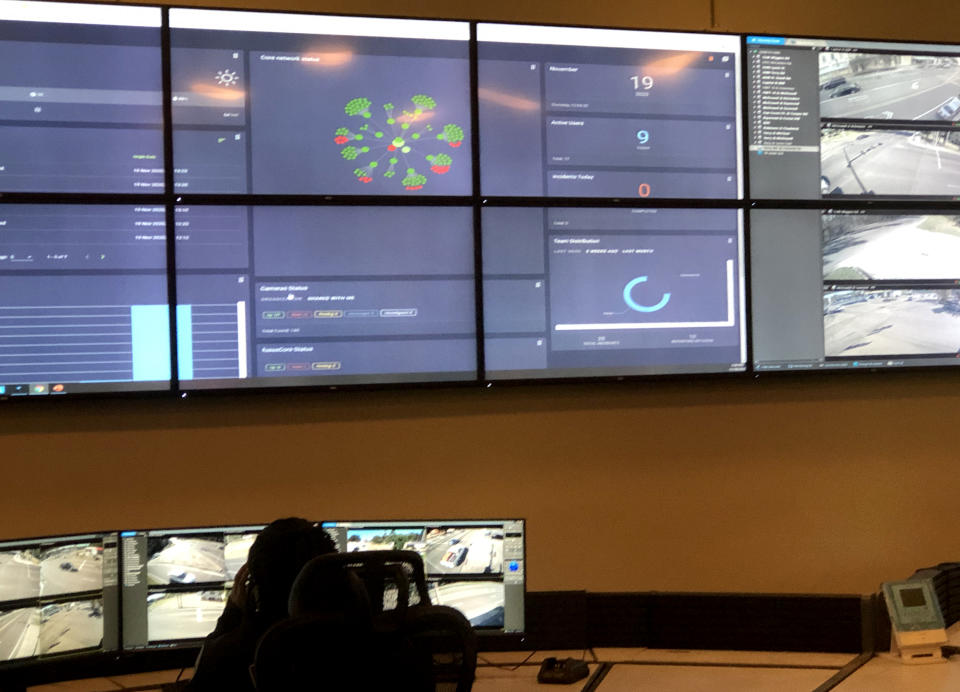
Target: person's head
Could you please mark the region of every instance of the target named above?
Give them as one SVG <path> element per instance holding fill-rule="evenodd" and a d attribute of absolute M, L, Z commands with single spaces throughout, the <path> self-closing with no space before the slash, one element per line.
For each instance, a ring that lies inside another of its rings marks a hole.
<path fill-rule="evenodd" d="M 331 538 L 320 526 L 301 518 L 293 518 L 275 520 L 261 532 L 251 547 L 247 560 L 250 582 L 250 591 L 248 595 L 248 605 L 256 619 L 270 623 L 286 616 L 288 598 L 293 582 L 305 564 L 316 556 L 336 552 L 336 548 Z"/>

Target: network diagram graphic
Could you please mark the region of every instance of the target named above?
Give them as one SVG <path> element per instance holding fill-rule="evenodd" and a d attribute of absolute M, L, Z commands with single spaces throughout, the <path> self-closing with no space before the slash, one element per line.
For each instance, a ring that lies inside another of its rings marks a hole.
<path fill-rule="evenodd" d="M 411 96 L 408 105 L 398 108 L 394 103 L 388 102 L 375 109 L 371 100 L 364 97 L 353 98 L 344 106 L 344 113 L 349 117 L 358 119 L 358 124 L 351 127 L 338 127 L 335 132 L 334 142 L 341 147 L 340 155 L 343 160 L 357 162 L 353 174 L 360 183 L 368 184 L 377 176 L 389 179 L 399 177 L 401 185 L 408 191 L 422 190 L 428 184 L 428 176 L 445 174 L 450 170 L 454 160 L 450 153 L 445 153 L 444 145 L 457 150 L 465 138 L 463 127 L 454 123 L 434 124 L 437 102 L 431 97 L 422 93 Z"/>

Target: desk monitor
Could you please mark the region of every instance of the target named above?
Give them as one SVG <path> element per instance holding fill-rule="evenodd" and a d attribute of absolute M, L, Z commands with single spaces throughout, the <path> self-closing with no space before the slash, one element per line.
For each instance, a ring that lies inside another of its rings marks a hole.
<path fill-rule="evenodd" d="M 56 396 L 90 392 L 168 390 L 170 386 L 170 347 L 165 238 L 166 213 L 162 205 L 0 204 L 0 398 L 25 396 Z"/>
<path fill-rule="evenodd" d="M 437 520 L 433 521 L 347 521 L 327 522 L 323 524 L 341 552 L 402 549 L 415 551 L 422 555 L 432 604 L 455 607 L 481 632 L 508 633 L 524 633 L 525 557 L 524 520 Z"/>
<path fill-rule="evenodd" d="M 741 197 L 740 38 L 734 35 L 681 33 L 481 23 L 477 27 L 479 68 L 479 115 L 482 194 L 492 196 L 641 198 L 713 198 L 736 199 Z"/>
<path fill-rule="evenodd" d="M 12 540 L 0 542 L 0 670 L 7 664 L 63 655 L 117 650 L 119 643 L 119 597 L 117 585 L 117 536 L 114 532 Z"/>
<path fill-rule="evenodd" d="M 91 193 L 164 193 L 164 173 L 161 42 L 161 9 L 153 7 L 3 0 L 0 4 L 0 192 Z"/>
<path fill-rule="evenodd" d="M 469 41 L 469 24 L 454 22 L 171 8 L 175 185 L 177 192 L 216 193 L 305 194 L 431 196 L 468 195 L 472 192 Z"/>
<path fill-rule="evenodd" d="M 123 648 L 128 649 L 185 646 L 193 646 L 213 630 L 222 611 L 237 571 L 246 561 L 248 551 L 263 525 L 250 525 L 184 529 L 157 529 L 141 531 L 125 531 L 120 534 L 122 582 Z"/>
<path fill-rule="evenodd" d="M 482 217 L 485 359 L 487 380 L 511 379 L 739 372 L 746 366 L 743 234 L 740 210 L 731 209 L 625 209 L 509 207 L 486 207 Z"/>
<path fill-rule="evenodd" d="M 960 133 L 954 125 L 960 117 L 960 45 L 763 36 L 747 36 L 747 48 L 750 193 L 752 198 L 809 200 L 960 199 Z"/>
<path fill-rule="evenodd" d="M 887 369 L 909 367 L 960 365 L 960 217 L 954 210 L 852 210 L 771 209 L 751 211 L 751 269 L 754 368 L 759 371 Z"/>
<path fill-rule="evenodd" d="M 267 206 L 239 207 L 190 205 L 177 208 L 179 278 L 177 315 L 180 385 L 186 390 L 232 387 L 277 387 L 475 380 L 477 368 L 473 209 L 457 206 Z"/>

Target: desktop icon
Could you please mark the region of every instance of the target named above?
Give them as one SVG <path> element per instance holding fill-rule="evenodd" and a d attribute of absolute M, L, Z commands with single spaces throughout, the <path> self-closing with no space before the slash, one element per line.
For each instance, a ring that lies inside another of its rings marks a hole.
<path fill-rule="evenodd" d="M 49 393 L 49 388 L 47 384 L 32 384 L 30 387 L 30 395 L 45 395 Z"/>

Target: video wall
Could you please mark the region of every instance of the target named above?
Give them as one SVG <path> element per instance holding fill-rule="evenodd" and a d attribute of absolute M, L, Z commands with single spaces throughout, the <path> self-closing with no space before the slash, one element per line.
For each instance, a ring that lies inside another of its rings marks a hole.
<path fill-rule="evenodd" d="M 92 393 L 456 383 L 952 365 L 960 362 L 960 278 L 951 238 L 960 237 L 960 80 L 960 46 L 218 10 L 10 1 L 0 10 L 0 399 Z"/>

